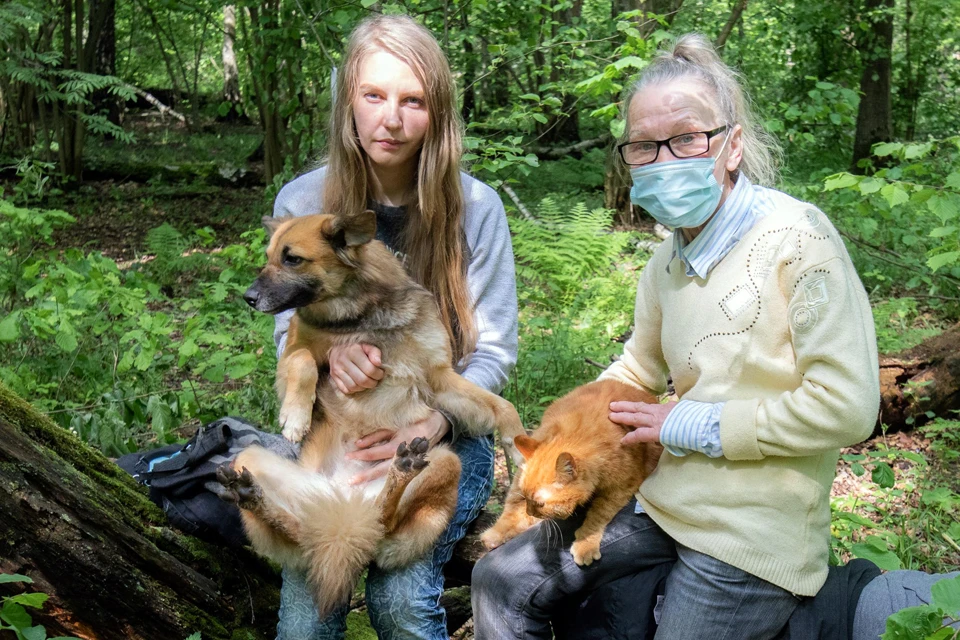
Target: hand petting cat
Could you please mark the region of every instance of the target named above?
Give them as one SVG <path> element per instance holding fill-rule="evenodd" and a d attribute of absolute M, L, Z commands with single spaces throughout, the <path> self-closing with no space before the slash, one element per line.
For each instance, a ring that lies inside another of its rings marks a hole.
<path fill-rule="evenodd" d="M 609 420 L 633 430 L 623 436 L 620 441 L 622 445 L 631 445 L 639 443 L 659 443 L 661 429 L 670 411 L 676 406 L 677 402 L 673 401 L 662 404 L 655 404 L 640 402 L 617 401 L 610 403 Z"/>

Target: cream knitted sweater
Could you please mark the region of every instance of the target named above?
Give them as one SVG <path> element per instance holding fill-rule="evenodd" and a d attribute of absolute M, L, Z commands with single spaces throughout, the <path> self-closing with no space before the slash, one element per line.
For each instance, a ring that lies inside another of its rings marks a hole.
<path fill-rule="evenodd" d="M 871 433 L 879 407 L 878 357 L 872 316 L 867 297 L 836 229 L 819 210 L 778 192 L 768 191 L 773 206 L 704 279 L 687 277 L 669 242 L 662 243 L 642 273 L 637 294 L 634 334 L 625 346 L 623 357 L 602 375 L 662 394 L 669 371 L 679 397 L 704 402 L 725 402 L 719 423 L 723 457 L 713 459 L 698 453 L 681 458 L 664 453 L 658 467 L 637 492 L 637 499 L 657 524 L 675 540 L 799 595 L 815 595 L 826 579 L 829 544 L 829 495 L 840 447 L 861 441 Z"/>

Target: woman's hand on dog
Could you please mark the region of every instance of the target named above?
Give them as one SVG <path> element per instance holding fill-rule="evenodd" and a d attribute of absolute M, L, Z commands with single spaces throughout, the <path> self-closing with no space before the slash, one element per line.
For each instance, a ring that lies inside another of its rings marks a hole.
<path fill-rule="evenodd" d="M 640 402 L 617 401 L 610 404 L 610 410 L 609 419 L 632 430 L 621 439 L 621 445 L 630 445 L 645 442 L 659 443 L 661 430 L 668 414 L 676 406 L 677 402 L 669 402 L 662 404 L 652 404 Z"/>
<path fill-rule="evenodd" d="M 428 418 L 399 429 L 395 432 L 384 430 L 374 432 L 356 441 L 358 449 L 345 455 L 346 459 L 374 462 L 378 463 L 366 470 L 355 475 L 351 480 L 351 484 L 357 485 L 385 476 L 400 443 L 405 442 L 409 444 L 414 438 L 421 437 L 428 439 L 431 447 L 437 444 L 450 430 L 450 424 L 442 414 L 433 410 Z"/>
<path fill-rule="evenodd" d="M 330 378 L 333 384 L 343 393 L 348 395 L 362 390 L 374 388 L 384 376 L 384 371 L 381 367 L 382 363 L 382 355 L 380 349 L 375 346 L 367 344 L 336 345 L 330 349 L 329 356 Z"/>

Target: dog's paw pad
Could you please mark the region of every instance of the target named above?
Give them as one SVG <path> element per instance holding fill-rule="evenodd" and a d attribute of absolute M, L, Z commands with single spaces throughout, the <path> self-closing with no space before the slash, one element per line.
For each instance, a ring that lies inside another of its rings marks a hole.
<path fill-rule="evenodd" d="M 256 507 L 262 499 L 262 491 L 251 472 L 245 468 L 239 473 L 227 462 L 217 468 L 216 475 L 218 481 L 222 488 L 217 494 L 221 499 L 236 504 L 241 508 L 250 509 Z"/>
<path fill-rule="evenodd" d="M 405 441 L 399 445 L 397 451 L 394 461 L 395 466 L 403 473 L 419 472 L 427 466 L 426 453 L 429 447 L 429 443 L 426 439 L 418 437 L 412 440 L 408 447 Z"/>

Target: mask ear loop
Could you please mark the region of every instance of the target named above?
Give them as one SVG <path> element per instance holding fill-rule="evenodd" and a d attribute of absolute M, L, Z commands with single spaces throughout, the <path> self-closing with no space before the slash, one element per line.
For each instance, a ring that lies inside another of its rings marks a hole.
<path fill-rule="evenodd" d="M 727 143 L 731 137 L 733 132 L 731 124 L 730 126 L 729 124 L 727 129 L 724 133 L 724 140 L 718 152 L 717 159 L 718 161 L 722 154 Z M 731 175 L 731 179 L 735 184 L 739 176 L 739 168 L 730 173 Z"/>

